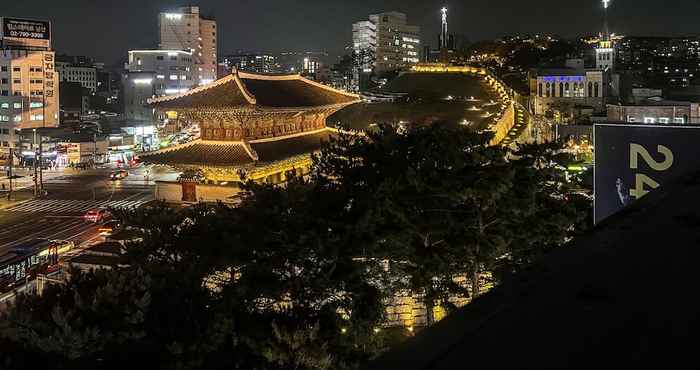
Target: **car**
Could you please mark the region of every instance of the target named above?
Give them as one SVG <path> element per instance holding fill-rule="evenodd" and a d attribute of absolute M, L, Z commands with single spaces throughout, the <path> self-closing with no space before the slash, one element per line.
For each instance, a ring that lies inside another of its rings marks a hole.
<path fill-rule="evenodd" d="M 100 224 L 107 222 L 111 219 L 111 214 L 108 209 L 103 208 L 99 208 L 101 209 L 96 209 L 90 210 L 83 216 L 84 220 L 91 223 Z"/>
<path fill-rule="evenodd" d="M 115 171 L 110 174 L 110 179 L 114 181 L 115 180 L 120 180 L 126 178 L 128 175 L 128 171 L 122 170 L 118 170 L 120 171 Z"/>
<path fill-rule="evenodd" d="M 106 222 L 105 222 L 98 228 L 98 232 L 103 236 L 111 236 L 121 225 L 121 223 L 117 220 L 111 220 Z"/>

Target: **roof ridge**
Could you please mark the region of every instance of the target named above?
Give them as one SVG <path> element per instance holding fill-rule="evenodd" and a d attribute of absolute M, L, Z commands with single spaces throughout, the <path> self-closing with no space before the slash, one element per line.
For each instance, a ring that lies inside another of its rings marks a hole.
<path fill-rule="evenodd" d="M 290 81 L 297 80 L 326 90 L 335 93 L 358 99 L 360 99 L 359 95 L 340 90 L 304 77 L 300 74 L 269 75 L 246 72 L 241 71 L 237 71 L 240 78 L 257 80 L 278 81 Z"/>
<path fill-rule="evenodd" d="M 237 71 L 203 86 L 199 86 L 183 93 L 167 96 L 152 98 L 147 99 L 147 103 L 150 104 L 167 102 L 182 98 L 202 92 L 209 90 L 232 81 L 234 81 L 240 90 L 245 99 L 252 105 L 256 105 L 256 99 L 254 95 L 250 93 L 239 78 Z"/>

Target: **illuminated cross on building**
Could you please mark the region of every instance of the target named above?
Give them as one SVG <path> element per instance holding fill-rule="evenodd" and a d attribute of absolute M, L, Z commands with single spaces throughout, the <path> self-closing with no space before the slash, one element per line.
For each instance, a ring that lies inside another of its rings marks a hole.
<path fill-rule="evenodd" d="M 603 2 L 604 8 L 607 9 L 611 0 L 602 0 Z"/>

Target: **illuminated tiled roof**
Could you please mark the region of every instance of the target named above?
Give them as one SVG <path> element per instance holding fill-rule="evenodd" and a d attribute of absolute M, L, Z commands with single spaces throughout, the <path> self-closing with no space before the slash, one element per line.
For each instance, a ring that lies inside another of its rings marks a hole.
<path fill-rule="evenodd" d="M 332 134 L 331 130 L 324 130 L 320 132 L 306 135 L 289 138 L 283 140 L 262 142 L 252 142 L 251 146 L 259 157 L 259 162 L 272 162 L 298 155 L 315 152 L 321 148 L 323 143 L 329 141 Z"/>
<path fill-rule="evenodd" d="M 272 76 L 243 73 L 238 73 L 246 89 L 256 98 L 258 105 L 262 106 L 278 108 L 285 107 L 311 107 L 324 106 L 356 102 L 359 98 L 355 95 L 346 93 L 306 79 L 298 75 Z"/>
<path fill-rule="evenodd" d="M 225 142 L 217 143 L 198 140 L 184 145 L 174 147 L 169 150 L 160 151 L 156 153 L 143 155 L 142 158 L 145 162 L 158 164 L 171 165 L 175 166 L 179 165 L 186 166 L 213 166 L 217 167 L 240 166 L 251 163 L 254 161 L 252 156 L 247 151 L 242 142 Z"/>
<path fill-rule="evenodd" d="M 178 95 L 149 99 L 149 103 L 158 109 L 163 110 L 193 109 L 218 111 L 239 109 L 255 106 L 261 108 L 307 108 L 344 105 L 352 104 L 359 101 L 359 96 L 338 90 L 304 78 L 299 75 L 263 75 L 239 72 L 235 72 L 212 83 Z"/>
<path fill-rule="evenodd" d="M 274 162 L 295 156 L 314 152 L 320 149 L 324 141 L 328 141 L 333 132 L 329 128 L 308 134 L 276 139 L 259 140 L 251 142 L 249 148 L 242 142 L 223 142 L 203 141 L 199 140 L 150 154 L 146 154 L 141 157 L 146 163 L 169 165 L 175 167 L 241 167 L 253 164 Z"/>

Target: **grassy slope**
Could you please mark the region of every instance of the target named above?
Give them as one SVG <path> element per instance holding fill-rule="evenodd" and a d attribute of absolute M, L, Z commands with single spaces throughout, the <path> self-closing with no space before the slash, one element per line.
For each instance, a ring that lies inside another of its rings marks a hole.
<path fill-rule="evenodd" d="M 464 75 L 454 74 L 405 74 L 387 84 L 381 91 L 397 93 L 407 93 L 411 96 L 420 98 L 420 102 L 396 103 L 355 104 L 335 114 L 328 119 L 328 124 L 336 124 L 355 129 L 364 129 L 375 123 L 393 123 L 404 121 L 421 124 L 442 120 L 453 122 L 459 122 L 466 119 L 475 123 L 474 127 L 482 127 L 490 121 L 479 116 L 485 111 L 466 111 L 473 106 L 481 107 L 484 102 L 497 98 L 479 78 Z M 480 102 L 443 101 L 449 95 L 467 97 L 473 97 L 483 100 Z M 483 108 L 494 113 L 498 110 L 497 106 Z"/>

